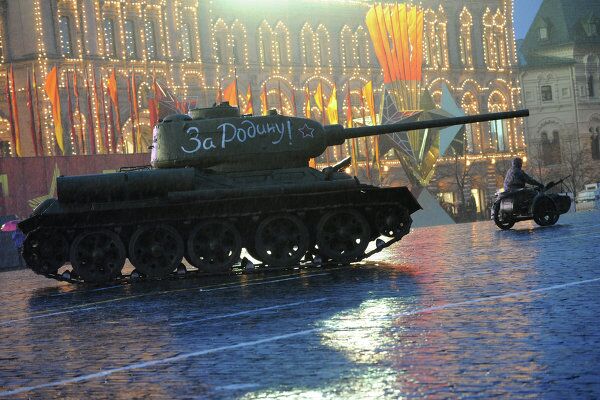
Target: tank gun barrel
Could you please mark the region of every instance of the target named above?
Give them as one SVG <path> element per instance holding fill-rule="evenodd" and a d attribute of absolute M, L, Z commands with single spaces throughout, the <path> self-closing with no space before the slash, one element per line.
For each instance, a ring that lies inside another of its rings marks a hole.
<path fill-rule="evenodd" d="M 395 124 L 368 126 L 349 128 L 344 128 L 340 125 L 330 125 L 324 127 L 327 135 L 327 143 L 329 146 L 342 144 L 347 139 L 364 137 L 374 135 L 380 135 L 398 132 L 404 132 L 416 130 L 437 128 L 498 120 L 525 117 L 529 116 L 529 111 L 528 109 L 514 111 L 482 114 L 422 121 L 406 122 L 400 122 Z"/>

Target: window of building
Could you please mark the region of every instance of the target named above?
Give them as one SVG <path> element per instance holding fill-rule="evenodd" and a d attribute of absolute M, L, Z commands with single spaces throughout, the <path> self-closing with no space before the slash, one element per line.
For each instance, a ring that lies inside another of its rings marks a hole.
<path fill-rule="evenodd" d="M 317 28 L 315 35 L 317 49 L 316 60 L 319 64 L 318 65 L 322 67 L 329 66 L 331 62 L 330 57 L 330 47 L 329 34 L 325 26 L 321 25 Z"/>
<path fill-rule="evenodd" d="M 262 39 L 259 44 L 260 46 L 260 54 L 262 54 L 262 60 L 264 65 L 270 66 L 272 63 L 271 50 L 269 40 L 270 42 L 270 34 L 269 36 L 265 35 Z"/>
<path fill-rule="evenodd" d="M 135 25 L 133 20 L 127 19 L 124 24 L 125 34 L 126 55 L 128 59 L 133 59 L 137 58 L 137 50 L 135 36 Z"/>
<path fill-rule="evenodd" d="M 370 65 L 370 57 L 369 53 L 371 45 L 367 34 L 365 30 L 360 26 L 355 33 L 357 47 L 355 47 L 356 53 L 360 67 L 366 67 Z"/>
<path fill-rule="evenodd" d="M 472 17 L 466 7 L 465 7 L 460 15 L 460 35 L 459 40 L 461 61 L 463 66 L 469 68 L 473 67 L 472 50 Z"/>
<path fill-rule="evenodd" d="M 276 65 L 286 65 L 288 62 L 285 39 L 283 33 L 280 33 L 275 36 L 273 43 L 274 49 L 273 49 L 275 57 L 277 58 Z"/>
<path fill-rule="evenodd" d="M 560 164 L 561 162 L 561 151 L 559 133 L 556 129 L 552 131 L 552 135 L 551 138 L 545 130 L 541 134 L 541 155 L 540 153 L 542 164 L 545 166 Z"/>
<path fill-rule="evenodd" d="M 147 58 L 154 61 L 157 57 L 157 47 L 155 31 L 155 26 L 153 21 L 146 21 L 145 33 L 146 47 Z"/>
<path fill-rule="evenodd" d="M 491 132 L 491 136 L 496 143 L 496 149 L 499 151 L 506 151 L 505 140 L 506 133 L 504 121 L 500 120 L 495 120 L 490 123 Z"/>
<path fill-rule="evenodd" d="M 501 70 L 510 65 L 506 31 L 506 17 L 499 8 L 494 14 L 488 9 L 483 16 L 483 36 L 484 58 L 486 65 L 489 70 Z"/>
<path fill-rule="evenodd" d="M 539 36 L 540 40 L 547 40 L 548 38 L 548 31 L 547 27 L 541 27 L 539 30 Z"/>
<path fill-rule="evenodd" d="M 237 40 L 233 40 L 232 42 L 232 46 L 233 60 L 235 65 L 239 65 L 242 60 L 241 57 L 240 52 L 244 49 L 241 49 L 239 44 Z"/>
<path fill-rule="evenodd" d="M 448 68 L 446 20 L 444 9 L 441 5 L 437 14 L 432 10 L 426 10 L 424 18 L 424 32 L 423 45 L 424 63 L 426 67 L 433 70 L 443 69 Z"/>
<path fill-rule="evenodd" d="M 193 56 L 193 52 L 190 26 L 188 23 L 184 23 L 181 27 L 181 39 L 182 53 L 183 59 L 188 61 L 192 60 Z"/>
<path fill-rule="evenodd" d="M 587 36 L 590 37 L 596 36 L 598 33 L 598 29 L 596 21 L 592 19 L 591 15 L 589 20 L 583 24 L 584 30 Z"/>
<path fill-rule="evenodd" d="M 588 89 L 588 93 L 589 97 L 595 97 L 595 93 L 594 78 L 591 74 L 587 79 Z"/>
<path fill-rule="evenodd" d="M 106 19 L 104 22 L 104 31 L 105 51 L 107 56 L 112 57 L 116 57 L 116 46 L 114 26 L 114 21 L 111 19 Z"/>
<path fill-rule="evenodd" d="M 591 147 L 592 157 L 595 161 L 600 159 L 600 135 L 598 134 L 593 134 L 591 138 Z"/>
<path fill-rule="evenodd" d="M 596 117 L 592 117 L 590 122 L 590 126 L 589 131 L 591 135 L 591 148 L 592 158 L 595 160 L 600 160 L 600 118 Z"/>
<path fill-rule="evenodd" d="M 61 54 L 65 57 L 72 57 L 73 55 L 71 36 L 70 24 L 70 20 L 68 16 L 60 16 L 60 24 Z"/>
<path fill-rule="evenodd" d="M 544 85 L 542 86 L 541 87 L 541 97 L 542 101 L 547 102 L 551 101 L 553 100 L 552 87 L 549 85 Z"/>
<path fill-rule="evenodd" d="M 341 46 L 341 50 L 342 62 L 345 67 L 350 67 L 354 66 L 353 38 L 353 34 L 348 26 L 344 26 L 341 33 L 341 38 L 340 42 Z"/>

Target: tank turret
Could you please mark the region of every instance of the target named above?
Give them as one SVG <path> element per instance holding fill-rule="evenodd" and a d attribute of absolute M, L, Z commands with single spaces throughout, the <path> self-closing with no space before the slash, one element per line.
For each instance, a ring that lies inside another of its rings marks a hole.
<path fill-rule="evenodd" d="M 26 235 L 22 254 L 29 268 L 47 277 L 62 280 L 106 283 L 124 279 L 125 263 L 127 259 L 135 269 L 127 276 L 162 280 L 175 272 L 187 274 L 191 265 L 201 272 L 224 273 L 254 265 L 261 268 L 336 265 L 362 260 L 402 239 L 411 230 L 412 214 L 422 208 L 407 187 L 378 187 L 362 183 L 342 171 L 351 163 L 349 158 L 320 170 L 308 167 L 308 160 L 319 156 L 330 146 L 342 144 L 346 139 L 387 133 L 527 116 L 527 111 L 521 111 L 346 129 L 339 125 L 324 126 L 309 119 L 284 116 L 272 112 L 267 116 L 240 115 L 239 110 L 225 103 L 214 107 L 192 110 L 189 115 L 168 116 L 155 127 L 150 167 L 105 174 L 57 177 L 57 199 L 44 200 L 19 227 Z M 243 248 L 254 261 L 241 257 Z"/>
<path fill-rule="evenodd" d="M 327 147 L 343 144 L 346 139 L 398 132 L 529 116 L 528 110 L 439 119 L 434 120 L 352 128 L 344 128 L 340 125 L 324 126 L 313 120 L 279 115 L 273 110 L 269 116 L 240 116 L 238 109 L 223 103 L 215 107 L 193 110 L 187 115 L 175 115 L 166 118 L 154 128 L 154 133 L 151 164 L 156 168 L 193 167 L 206 168 L 223 171 L 240 171 L 303 167 L 307 167 L 309 159 L 317 157 L 323 153 Z"/>

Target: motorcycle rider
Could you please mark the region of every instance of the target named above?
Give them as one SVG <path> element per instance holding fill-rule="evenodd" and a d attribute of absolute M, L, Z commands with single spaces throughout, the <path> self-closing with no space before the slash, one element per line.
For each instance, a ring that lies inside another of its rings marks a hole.
<path fill-rule="evenodd" d="M 543 185 L 525 173 L 522 169 L 523 160 L 517 156 L 512 162 L 512 167 L 508 171 L 505 178 L 504 183 L 504 189 L 507 193 L 509 191 L 515 191 L 524 188 L 526 184 L 534 185 L 541 189 Z"/>

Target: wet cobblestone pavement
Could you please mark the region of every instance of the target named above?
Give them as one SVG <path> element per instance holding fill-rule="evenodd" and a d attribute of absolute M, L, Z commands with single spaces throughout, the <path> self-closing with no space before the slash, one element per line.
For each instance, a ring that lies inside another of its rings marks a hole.
<path fill-rule="evenodd" d="M 600 398 L 600 258 L 598 248 L 600 233 L 600 212 L 587 212 L 563 216 L 556 227 L 540 228 L 531 223 L 518 223 L 513 231 L 500 232 L 491 222 L 418 229 L 396 245 L 359 266 L 197 279 L 96 288 L 53 282 L 25 270 L 0 273 L 0 398 L 235 398 L 252 399 L 283 398 L 492 398 Z"/>

